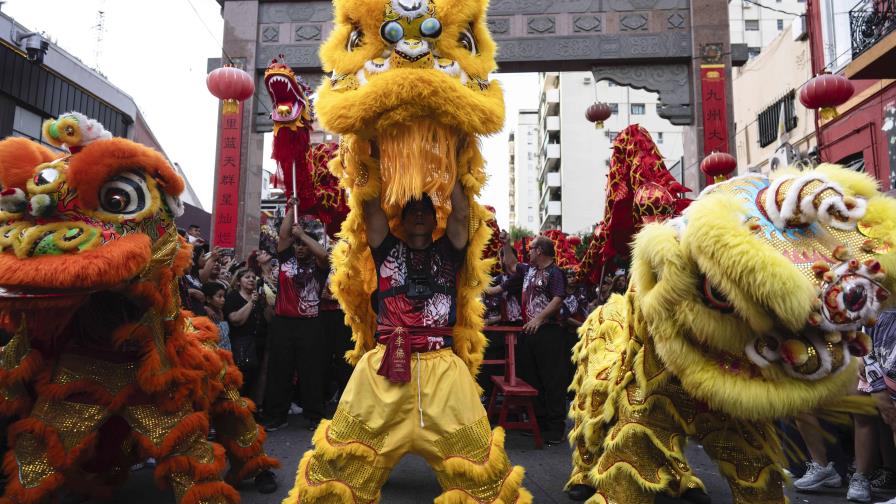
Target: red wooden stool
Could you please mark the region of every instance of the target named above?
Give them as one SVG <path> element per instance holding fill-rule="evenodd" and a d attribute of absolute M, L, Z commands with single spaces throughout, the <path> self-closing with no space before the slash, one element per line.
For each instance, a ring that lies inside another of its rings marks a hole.
<path fill-rule="evenodd" d="M 515 361 L 515 351 L 516 337 L 520 328 L 515 326 L 486 326 L 484 331 L 505 333 L 505 359 L 485 360 L 482 364 L 505 365 L 505 371 L 504 376 L 492 376 L 491 379 L 494 384 L 487 412 L 490 419 L 494 421 L 498 393 L 504 397 L 499 409 L 497 421 L 498 425 L 507 430 L 524 430 L 531 431 L 534 437 L 536 448 L 541 449 L 543 445 L 543 439 L 535 416 L 532 398 L 538 394 L 536 389 L 516 376 Z M 512 412 L 517 414 L 525 413 L 528 421 L 507 421 L 507 415 Z"/>

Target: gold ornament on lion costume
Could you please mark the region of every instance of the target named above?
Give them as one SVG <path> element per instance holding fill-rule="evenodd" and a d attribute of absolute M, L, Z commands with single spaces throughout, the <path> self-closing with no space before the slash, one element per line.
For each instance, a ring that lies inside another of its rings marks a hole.
<path fill-rule="evenodd" d="M 503 448 L 503 431 L 491 430 L 473 378 L 482 360 L 483 348 L 481 291 L 488 285 L 491 261 L 480 260 L 492 230 L 484 223 L 491 214 L 474 200 L 486 178 L 477 136 L 499 132 L 504 122 L 503 95 L 498 83 L 486 80 L 495 66 L 495 45 L 486 29 L 486 0 L 334 0 L 335 26 L 320 51 L 325 72 L 330 73 L 318 90 L 316 111 L 325 129 L 342 135 L 338 156 L 329 166 L 350 194 L 350 210 L 331 258 L 335 272 L 331 286 L 352 328 L 356 346 L 346 357 L 357 366 L 332 422 L 324 421 L 314 436 L 315 447 L 300 462 L 295 488 L 284 502 L 368 503 L 377 501 L 392 466 L 408 451 L 424 456 L 436 472 L 444 493 L 435 500 L 440 503 L 531 503 L 531 495 L 521 487 L 523 468 L 511 466 Z M 362 202 L 379 197 L 393 235 L 403 240 L 400 211 L 408 201 L 428 193 L 434 204 L 437 217 L 433 240 L 443 235 L 451 206 L 450 194 L 459 179 L 470 207 L 468 244 L 457 282 L 457 316 L 452 330 L 453 348 L 411 355 L 411 383 L 394 385 L 375 373 L 383 357 L 383 347 L 375 343 L 376 316 L 371 307 L 371 293 L 377 290 L 377 275 L 367 240 Z"/>
<path fill-rule="evenodd" d="M 686 462 L 682 448 L 687 435 L 695 438 L 717 464 L 731 487 L 735 503 L 783 503 L 782 448 L 771 421 L 821 407 L 834 409 L 847 406 L 845 395 L 855 376 L 855 357 L 867 353 L 871 343 L 860 327 L 871 324 L 896 281 L 896 200 L 882 196 L 871 178 L 833 165 L 824 165 L 807 172 L 783 171 L 770 180 L 759 174 L 734 178 L 708 187 L 680 218 L 644 227 L 634 242 L 631 287 L 625 296 L 614 296 L 587 319 L 574 352 L 578 369 L 573 385 L 577 394 L 570 413 L 576 424 L 569 437 L 575 448 L 572 484 L 587 484 L 598 490 L 589 503 L 651 504 L 657 492 L 676 497 L 703 487 Z"/>

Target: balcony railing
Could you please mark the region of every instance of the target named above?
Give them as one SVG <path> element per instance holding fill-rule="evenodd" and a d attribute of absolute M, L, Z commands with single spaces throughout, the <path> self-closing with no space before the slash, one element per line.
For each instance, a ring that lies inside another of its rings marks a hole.
<path fill-rule="evenodd" d="M 870 5 L 866 2 L 861 2 L 849 12 L 852 47 L 852 55 L 854 59 L 896 28 L 896 0 L 877 0 Z"/>

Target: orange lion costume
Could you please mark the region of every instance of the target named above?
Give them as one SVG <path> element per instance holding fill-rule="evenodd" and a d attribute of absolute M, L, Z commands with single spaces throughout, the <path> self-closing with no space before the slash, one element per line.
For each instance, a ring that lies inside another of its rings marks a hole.
<path fill-rule="evenodd" d="M 9 479 L 2 503 L 49 503 L 63 486 L 75 492 L 102 496 L 127 477 L 129 465 L 153 456 L 158 461 L 154 477 L 160 486 L 173 488 L 178 504 L 239 502 L 239 493 L 220 478 L 230 459 L 229 482 L 236 482 L 278 465 L 263 453 L 264 431 L 255 424 L 251 411 L 254 406 L 237 392 L 242 380 L 229 352 L 217 349 L 217 329 L 211 321 L 180 311 L 178 279 L 190 264 L 191 248 L 177 233 L 174 218 L 182 209 L 178 196 L 185 184 L 160 153 L 125 139 L 111 137 L 100 124 L 74 112 L 44 124 L 44 136 L 72 154 L 60 156 L 34 142 L 14 137 L 0 142 L 0 301 L 0 313 L 12 338 L 0 355 L 0 414 L 20 418 L 9 427 L 10 450 L 3 463 Z M 207 441 L 210 424 L 214 426 L 221 445 Z"/>

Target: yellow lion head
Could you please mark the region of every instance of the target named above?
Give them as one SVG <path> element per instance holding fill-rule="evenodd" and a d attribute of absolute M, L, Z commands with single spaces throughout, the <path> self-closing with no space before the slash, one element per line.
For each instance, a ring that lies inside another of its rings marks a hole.
<path fill-rule="evenodd" d="M 633 257 L 633 290 L 659 356 L 689 391 L 712 407 L 747 419 L 783 416 L 810 409 L 831 396 L 844 393 L 855 374 L 849 371 L 854 356 L 867 354 L 871 341 L 861 328 L 872 324 L 896 281 L 896 201 L 880 194 L 872 178 L 831 165 L 804 172 L 786 171 L 770 179 L 760 175 L 743 176 L 709 187 L 679 218 L 662 225 L 650 225 L 637 237 Z"/>

